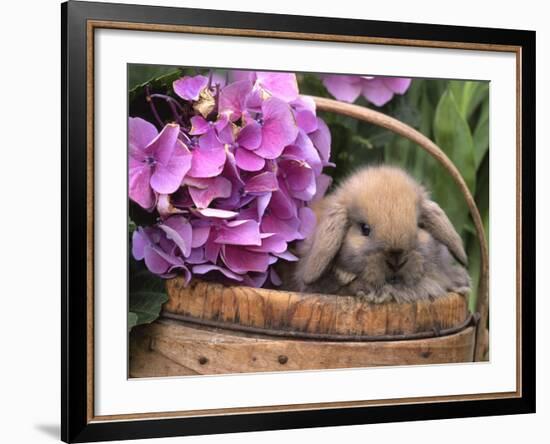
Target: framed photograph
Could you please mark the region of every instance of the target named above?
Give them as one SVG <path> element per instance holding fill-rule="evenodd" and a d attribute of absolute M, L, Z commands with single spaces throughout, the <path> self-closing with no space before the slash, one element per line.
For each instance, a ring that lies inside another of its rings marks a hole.
<path fill-rule="evenodd" d="M 62 440 L 83 442 L 535 412 L 535 32 L 524 31 L 68 1 L 62 5 L 62 254 Z"/>

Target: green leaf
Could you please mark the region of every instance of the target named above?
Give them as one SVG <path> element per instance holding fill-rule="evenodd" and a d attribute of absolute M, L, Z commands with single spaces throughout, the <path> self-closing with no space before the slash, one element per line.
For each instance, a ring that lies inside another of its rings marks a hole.
<path fill-rule="evenodd" d="M 449 88 L 442 96 L 437 106 L 434 119 L 434 130 L 435 142 L 444 151 L 460 172 L 472 193 L 475 193 L 476 179 L 476 167 L 474 153 L 474 145 L 469 125 L 461 113 L 455 100 L 453 91 Z M 461 234 L 468 217 L 468 210 L 462 194 L 446 170 L 439 168 L 435 172 L 435 186 L 432 190 L 435 197 L 453 222 L 458 232 Z"/>
<path fill-rule="evenodd" d="M 132 260 L 133 264 L 130 269 L 129 315 L 128 316 L 128 324 L 130 329 L 134 326 L 153 322 L 159 315 L 162 305 L 167 301 L 168 297 L 165 288 L 165 281 L 149 272 L 148 270 L 144 269 L 139 270 L 139 265 Z"/>
<path fill-rule="evenodd" d="M 475 193 L 476 167 L 475 169 L 474 146 L 473 141 L 469 126 L 459 111 L 452 92 L 449 89 L 441 98 L 436 110 L 434 121 L 434 129 L 435 141 L 446 153 L 460 171 L 471 191 Z"/>
<path fill-rule="evenodd" d="M 428 93 L 428 88 L 424 86 L 422 94 L 419 99 L 419 107 L 421 115 L 421 119 L 419 129 L 422 133 L 428 137 L 431 137 L 433 126 L 434 115 L 435 111 L 435 107 L 431 104 L 430 99 Z M 423 85 L 426 85 L 425 80 Z"/>
<path fill-rule="evenodd" d="M 489 103 L 488 98 L 482 105 L 481 111 L 473 134 L 473 138 L 475 149 L 475 155 L 476 169 L 478 168 L 485 155 L 489 148 Z"/>
<path fill-rule="evenodd" d="M 129 91 L 129 102 L 130 104 L 136 100 L 145 97 L 145 93 L 144 89 L 146 85 L 150 85 L 151 89 L 155 91 L 167 91 L 172 89 L 172 83 L 183 75 L 183 70 L 179 68 L 174 68 L 172 67 L 170 71 L 159 76 L 158 77 L 150 78 L 132 87 Z"/>
<path fill-rule="evenodd" d="M 484 81 L 449 81 L 449 87 L 453 94 L 459 111 L 459 112 L 467 122 L 479 105 L 488 97 L 489 91 L 489 83 Z"/>
<path fill-rule="evenodd" d="M 370 140 L 369 139 L 356 134 L 352 136 L 352 143 L 358 147 L 359 149 L 363 149 L 370 150 L 374 148 L 374 146 Z"/>
<path fill-rule="evenodd" d="M 136 224 L 133 220 L 129 218 L 128 225 L 128 231 L 131 235 L 137 228 L 137 226 Z"/>
<path fill-rule="evenodd" d="M 158 318 L 162 304 L 167 301 L 167 296 L 165 292 L 141 290 L 142 291 L 136 291 L 131 294 L 130 303 L 130 311 L 137 315 L 137 319 L 136 323 L 137 325 L 151 322 Z"/>
<path fill-rule="evenodd" d="M 129 312 L 128 315 L 128 332 L 131 331 L 132 328 L 137 325 L 138 321 L 138 316 L 137 314 L 133 312 Z"/>
<path fill-rule="evenodd" d="M 408 169 L 407 167 L 410 156 L 414 156 L 416 147 L 407 139 L 397 135 L 393 137 L 393 140 L 387 146 L 385 152 L 385 162 L 390 164 L 399 166 L 403 168 Z"/>
<path fill-rule="evenodd" d="M 139 85 L 144 85 L 156 78 L 158 78 L 171 73 L 175 70 L 173 66 L 131 64 L 128 68 L 128 90 L 131 90 L 135 88 Z"/>
<path fill-rule="evenodd" d="M 489 156 L 487 152 L 478 169 L 477 180 L 477 188 L 475 198 L 477 207 L 481 217 L 487 242 L 489 242 Z M 469 222 L 472 226 L 472 232 L 469 238 L 467 246 L 467 252 L 469 260 L 469 271 L 472 281 L 472 288 L 470 302 L 470 307 L 471 311 L 475 311 L 477 300 L 477 291 L 479 283 L 480 265 L 480 256 L 479 241 L 473 227 L 473 222 Z"/>
<path fill-rule="evenodd" d="M 298 75 L 299 88 L 300 94 L 307 95 L 311 95 L 325 97 L 331 97 L 320 79 L 317 75 L 304 73 Z"/>

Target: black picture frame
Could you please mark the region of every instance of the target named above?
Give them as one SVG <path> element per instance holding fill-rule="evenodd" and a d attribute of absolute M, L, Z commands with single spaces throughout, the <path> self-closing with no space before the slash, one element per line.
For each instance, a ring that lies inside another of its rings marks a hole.
<path fill-rule="evenodd" d="M 61 5 L 62 39 L 62 126 L 62 276 L 62 388 L 61 435 L 64 442 L 83 442 L 299 428 L 528 413 L 535 411 L 535 32 L 527 31 L 313 17 L 99 3 L 70 1 Z M 89 252 L 87 227 L 89 215 L 88 197 L 87 118 L 87 23 L 90 19 L 136 23 L 209 27 L 340 36 L 368 36 L 377 38 L 472 43 L 491 45 L 512 45 L 521 48 L 521 112 L 526 118 L 521 119 L 521 264 L 521 340 L 521 396 L 470 400 L 295 411 L 109 421 L 95 421 L 89 414 L 89 380 L 88 341 L 93 333 L 87 301 Z"/>

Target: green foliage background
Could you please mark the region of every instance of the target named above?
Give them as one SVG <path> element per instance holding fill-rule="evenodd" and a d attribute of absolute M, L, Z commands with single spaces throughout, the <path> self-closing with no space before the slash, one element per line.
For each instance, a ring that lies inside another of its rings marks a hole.
<path fill-rule="evenodd" d="M 459 169 L 475 199 L 483 221 L 487 237 L 489 233 L 489 82 L 430 79 L 414 79 L 408 91 L 403 95 L 397 95 L 386 105 L 378 110 L 414 127 L 436 143 L 442 149 Z M 473 291 L 470 301 L 471 310 L 475 308 L 479 275 L 479 245 L 468 209 L 460 191 L 445 169 L 434 159 L 413 143 L 384 129 L 343 116 L 320 112 L 319 116 L 323 118 L 329 126 L 332 134 L 332 160 L 338 167 L 325 169 L 334 179 L 333 185 L 362 165 L 386 163 L 403 167 L 430 190 L 432 197 L 446 212 L 464 241 L 468 256 Z M 157 317 L 161 305 L 166 299 L 163 282 L 146 271 L 143 266 L 130 258 L 130 299 L 129 328 L 138 324 L 151 322 Z M 171 82 L 185 74 L 194 74 L 208 70 L 146 65 L 130 65 L 128 72 L 130 115 L 148 118 L 145 100 L 144 87 L 147 83 L 153 90 L 171 93 Z M 319 78 L 312 74 L 298 74 L 300 94 L 330 97 Z M 142 215 L 130 206 L 130 217 L 137 222 Z M 356 103 L 363 106 L 374 107 L 361 97 Z M 131 221 L 130 231 L 135 227 Z"/>

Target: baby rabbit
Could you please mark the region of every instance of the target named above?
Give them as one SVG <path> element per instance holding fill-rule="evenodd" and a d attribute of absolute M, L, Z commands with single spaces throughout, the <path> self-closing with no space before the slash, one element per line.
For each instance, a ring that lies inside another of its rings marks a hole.
<path fill-rule="evenodd" d="M 465 267 L 467 259 L 460 237 L 441 208 L 430 199 L 425 189 L 404 171 L 396 167 L 379 166 L 362 168 L 342 183 L 335 191 L 324 198 L 313 208 L 317 217 L 317 225 L 313 234 L 298 246 L 297 253 L 300 258 L 294 272 L 292 289 L 300 291 L 358 296 L 369 302 L 379 303 L 389 301 L 404 302 L 443 296 L 449 291 L 464 293 L 469 291 L 470 279 Z"/>

